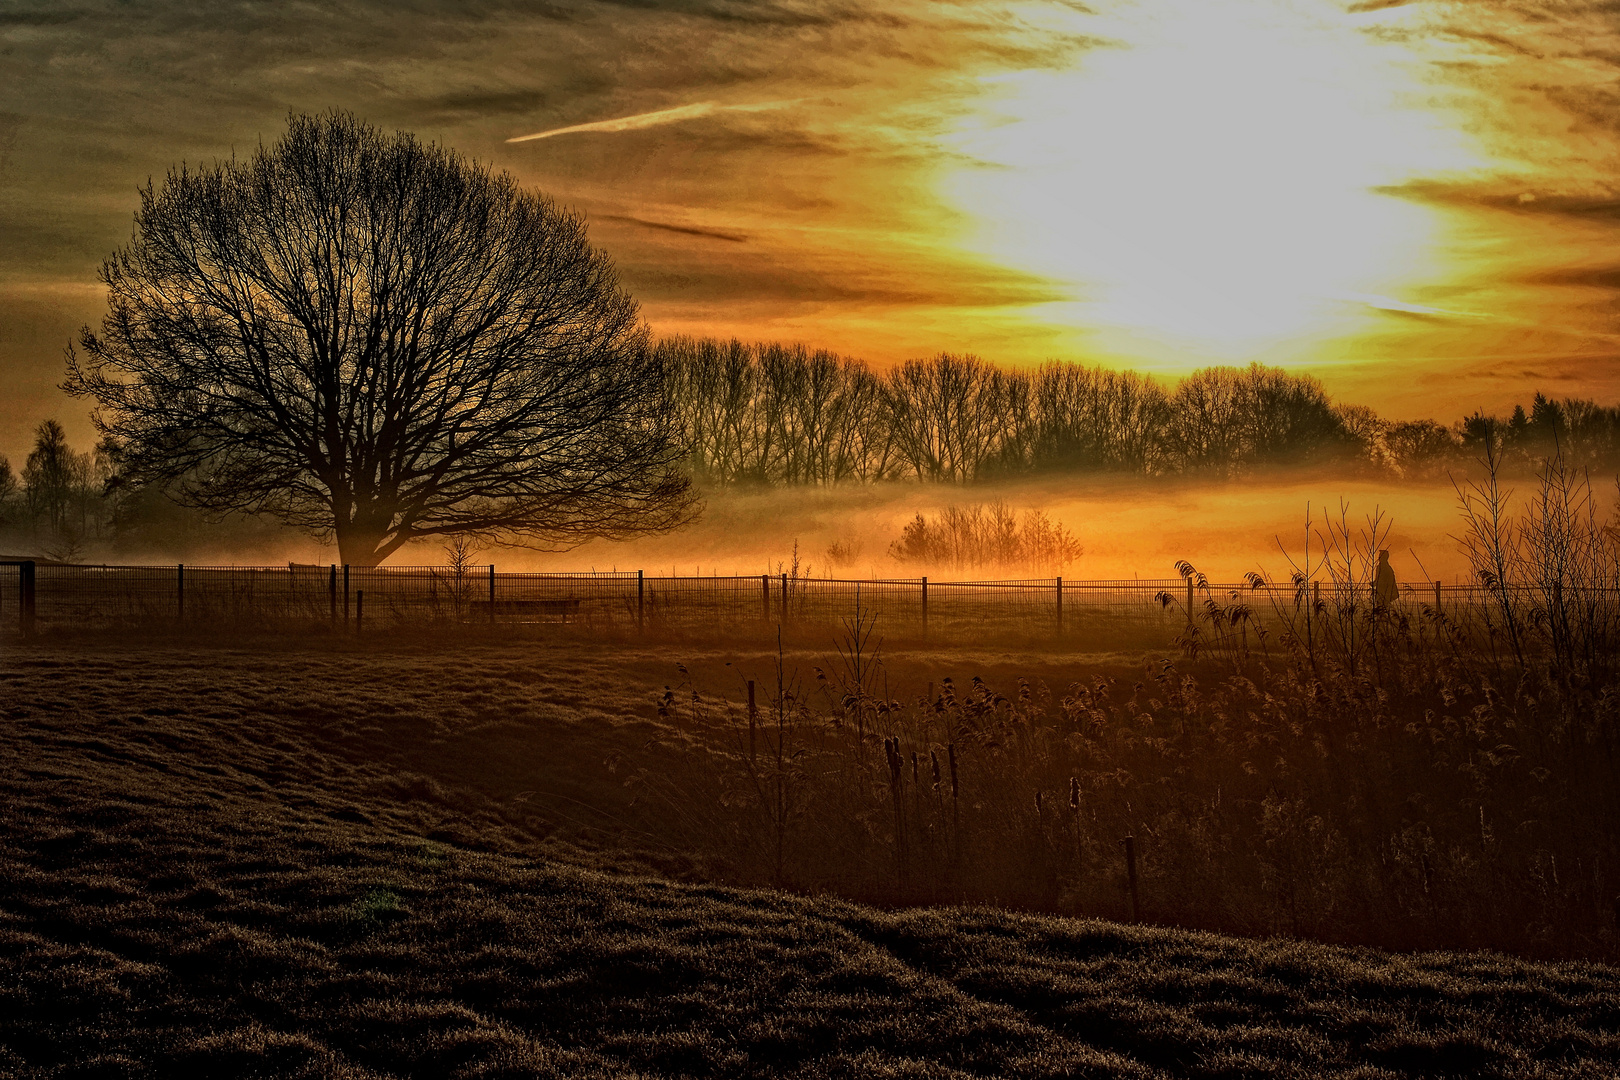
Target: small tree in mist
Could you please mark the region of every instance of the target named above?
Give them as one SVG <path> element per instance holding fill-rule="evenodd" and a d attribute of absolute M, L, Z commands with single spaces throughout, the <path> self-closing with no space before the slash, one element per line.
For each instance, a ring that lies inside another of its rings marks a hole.
<path fill-rule="evenodd" d="M 213 512 L 262 512 L 336 539 L 344 562 L 372 566 L 415 538 L 469 534 L 554 547 L 669 528 L 682 521 L 691 502 L 678 460 L 660 364 L 652 355 L 634 301 L 620 289 L 610 260 L 588 244 L 584 221 L 502 175 L 403 133 L 389 137 L 345 114 L 294 117 L 280 143 L 208 169 L 172 169 L 161 189 L 144 189 L 131 243 L 103 265 L 110 310 L 98 335 L 85 328 L 63 388 L 96 399 L 98 426 L 123 444 L 122 470 L 133 483 L 171 483 L 182 500 Z"/>
<path fill-rule="evenodd" d="M 1059 522 L 1053 522 L 1043 511 L 1031 510 L 1020 515 L 1004 502 L 997 500 L 989 503 L 946 507 L 932 520 L 919 513 L 903 528 L 901 536 L 890 545 L 889 554 L 899 562 L 969 570 L 982 568 L 1015 569 L 1040 573 L 1060 573 L 1083 554 L 1082 544 Z"/>

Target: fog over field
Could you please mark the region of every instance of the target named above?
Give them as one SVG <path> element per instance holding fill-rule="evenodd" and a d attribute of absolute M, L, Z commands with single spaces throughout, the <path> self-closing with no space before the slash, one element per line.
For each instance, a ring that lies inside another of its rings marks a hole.
<path fill-rule="evenodd" d="M 680 533 L 626 543 L 590 543 L 567 553 L 544 554 L 496 549 L 486 554 L 500 564 L 548 569 L 676 569 L 680 573 L 757 574 L 791 561 L 794 542 L 813 576 L 877 577 L 930 575 L 942 579 L 1021 576 L 1023 571 L 967 570 L 897 561 L 888 550 L 915 514 L 935 515 L 944 507 L 981 505 L 999 499 L 1016 511 L 1040 510 L 1074 534 L 1085 550 L 1061 575 L 1073 579 L 1174 578 L 1176 561 L 1186 559 L 1213 581 L 1236 582 L 1248 571 L 1264 571 L 1285 579 L 1290 568 L 1279 542 L 1296 560 L 1304 557 L 1306 510 L 1320 530 L 1324 509 L 1337 518 L 1343 500 L 1353 530 L 1364 527 L 1366 515 L 1381 510 L 1393 526 L 1388 536 L 1392 562 L 1402 579 L 1451 582 L 1468 571 L 1453 536 L 1459 531 L 1456 491 L 1447 483 L 1404 485 L 1358 479 L 1258 479 L 1232 483 L 1083 478 L 978 489 L 892 483 L 865 488 L 719 493 L 707 499 L 703 518 Z M 828 548 L 839 543 L 857 553 L 840 561 L 829 560 Z"/>
<path fill-rule="evenodd" d="M 999 501 L 1015 512 L 1041 511 L 1079 540 L 1083 553 L 1061 571 L 1066 580 L 1173 579 L 1177 560 L 1187 560 L 1212 581 L 1237 582 L 1250 570 L 1287 578 L 1289 558 L 1303 559 L 1307 510 L 1314 524 L 1310 544 L 1318 556 L 1324 511 L 1337 521 L 1343 505 L 1353 533 L 1366 527 L 1368 515 L 1381 512 L 1390 527 L 1387 545 L 1400 580 L 1457 582 L 1469 573 L 1455 537 L 1462 531 L 1457 492 L 1448 482 L 1404 483 L 1356 478 L 1283 476 L 1228 482 L 1085 477 L 982 487 L 952 487 L 903 483 L 783 490 L 730 489 L 702 494 L 703 512 L 692 525 L 672 533 L 629 541 L 591 541 L 570 550 L 550 552 L 505 545 L 479 546 L 474 560 L 514 571 L 646 570 L 650 574 L 753 575 L 790 568 L 796 543 L 802 573 L 843 578 L 929 576 L 942 580 L 1035 576 L 1035 569 L 983 567 L 978 570 L 898 560 L 889 549 L 917 513 L 933 519 L 946 507 L 984 507 Z M 271 522 L 227 521 L 215 535 L 191 531 L 158 546 L 136 545 L 87 555 L 90 561 L 240 565 L 335 562 L 336 550 Z M 441 544 L 423 542 L 405 547 L 391 562 L 398 565 L 441 564 L 446 556 Z M 1516 486 L 1528 493 L 1531 480 Z"/>

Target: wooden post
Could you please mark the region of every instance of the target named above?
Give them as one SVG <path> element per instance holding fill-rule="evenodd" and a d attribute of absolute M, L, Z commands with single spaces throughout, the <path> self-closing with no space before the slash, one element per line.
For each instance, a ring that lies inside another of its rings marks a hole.
<path fill-rule="evenodd" d="M 1193 626 L 1195 621 L 1194 614 L 1194 583 L 1192 577 L 1186 578 L 1186 597 L 1185 604 L 1186 616 L 1189 627 Z"/>
<path fill-rule="evenodd" d="M 1437 580 L 1433 583 L 1434 591 L 1434 607 L 1437 614 L 1440 613 L 1442 605 L 1442 582 Z"/>
<path fill-rule="evenodd" d="M 1142 920 L 1139 893 L 1137 865 L 1134 843 L 1134 836 L 1127 836 L 1121 842 L 1125 849 L 1129 888 L 1131 900 L 1133 922 L 1140 923 Z"/>
<path fill-rule="evenodd" d="M 363 611 L 364 589 L 356 590 L 355 625 L 355 632 L 357 636 L 363 631 Z"/>
<path fill-rule="evenodd" d="M 761 574 L 763 613 L 764 618 L 768 623 L 770 620 L 770 598 L 769 579 L 767 574 Z"/>
<path fill-rule="evenodd" d="M 330 621 L 335 625 L 338 617 L 337 600 L 337 569 L 336 564 L 331 564 L 329 576 L 329 613 Z"/>
<path fill-rule="evenodd" d="M 36 566 L 35 561 L 24 561 L 19 564 L 19 624 L 23 636 L 31 636 L 35 630 L 37 589 Z"/>
<path fill-rule="evenodd" d="M 185 619 L 185 579 L 184 564 L 180 562 L 177 566 L 177 621 L 183 623 Z"/>
<path fill-rule="evenodd" d="M 1056 580 L 1056 622 L 1057 630 L 1061 633 L 1063 625 L 1063 580 L 1060 575 Z"/>
<path fill-rule="evenodd" d="M 343 620 L 346 631 L 350 620 L 350 564 L 343 564 Z"/>
<path fill-rule="evenodd" d="M 928 600 L 928 578 L 924 575 L 921 579 L 921 603 L 922 625 L 924 635 L 926 635 L 928 628 L 928 617 L 929 613 Z"/>
<path fill-rule="evenodd" d="M 644 571 L 638 569 L 637 574 L 637 620 L 638 630 L 644 629 Z"/>
<path fill-rule="evenodd" d="M 781 621 L 785 624 L 789 616 L 789 606 L 788 577 L 785 571 L 781 576 Z"/>
<path fill-rule="evenodd" d="M 755 696 L 755 681 L 747 680 L 748 717 L 749 721 L 749 756 L 751 764 L 755 761 L 757 726 L 757 712 Z"/>
<path fill-rule="evenodd" d="M 489 620 L 490 624 L 494 625 L 496 618 L 496 567 L 492 562 L 489 567 L 488 586 L 490 615 Z"/>

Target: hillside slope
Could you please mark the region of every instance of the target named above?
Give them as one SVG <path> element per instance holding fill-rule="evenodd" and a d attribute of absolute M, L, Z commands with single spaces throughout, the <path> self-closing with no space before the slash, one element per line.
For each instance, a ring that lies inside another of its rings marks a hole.
<path fill-rule="evenodd" d="M 174 709 L 126 707 L 106 657 L 0 657 L 0 1073 L 22 1076 L 466 1076 L 1533 1076 L 1620 1075 L 1620 971 L 1593 964 L 1534 964 L 1495 956 L 1397 955 L 973 909 L 878 910 L 854 904 L 593 869 L 577 848 L 527 849 L 503 821 L 427 779 L 345 758 L 340 738 L 326 741 L 286 723 L 255 724 L 254 707 L 201 707 L 176 686 Z"/>

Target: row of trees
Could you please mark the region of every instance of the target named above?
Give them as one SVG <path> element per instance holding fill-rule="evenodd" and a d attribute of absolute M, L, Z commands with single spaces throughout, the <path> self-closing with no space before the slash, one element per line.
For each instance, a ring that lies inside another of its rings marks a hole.
<path fill-rule="evenodd" d="M 1538 394 L 1529 414 L 1522 407 L 1506 420 L 1478 414 L 1450 426 L 1431 420 L 1388 423 L 1367 407 L 1335 404 L 1316 379 L 1260 365 L 1202 368 L 1168 388 L 1139 373 L 1053 361 L 1031 371 L 1006 370 L 969 355 L 946 354 L 908 361 L 880 376 L 860 361 L 804 346 L 673 337 L 654 346 L 667 380 L 689 474 L 705 484 L 831 484 L 905 478 L 953 483 L 1057 473 L 1193 474 L 1225 479 L 1268 467 L 1309 465 L 1345 467 L 1414 479 L 1436 476 L 1481 457 L 1487 442 L 1510 461 L 1534 462 L 1558 448 L 1566 460 L 1601 467 L 1620 462 L 1620 411 L 1580 400 L 1554 402 Z"/>
<path fill-rule="evenodd" d="M 46 420 L 36 428 L 34 446 L 18 471 L 4 455 L 0 455 L 0 527 L 21 528 L 65 555 L 88 539 L 104 537 L 111 528 L 115 501 L 110 494 L 116 472 L 110 443 L 103 441 L 91 452 L 76 451 L 69 445 L 62 425 L 54 420 Z"/>
<path fill-rule="evenodd" d="M 675 416 L 675 434 L 691 477 L 710 486 L 749 484 L 824 485 L 903 479 L 951 484 L 1053 474 L 1201 475 L 1225 479 L 1264 467 L 1311 464 L 1414 479 L 1436 479 L 1493 453 L 1505 467 L 1529 466 L 1555 453 L 1574 467 L 1620 467 L 1620 410 L 1579 399 L 1552 400 L 1538 393 L 1529 410 L 1519 406 L 1505 418 L 1477 413 L 1449 426 L 1433 420 L 1386 422 L 1369 408 L 1334 404 L 1316 380 L 1257 365 L 1197 370 L 1170 389 L 1137 373 L 1053 361 L 1032 371 L 1006 371 L 974 357 L 949 354 L 907 362 L 881 376 L 857 360 L 799 346 L 667 338 L 652 348 Z M 89 452 L 72 449 L 59 422 L 40 423 L 32 450 L 19 470 L 0 455 L 0 527 L 22 531 L 49 553 L 71 555 L 87 543 L 155 528 L 172 530 L 181 511 L 164 499 L 163 488 L 121 476 L 118 442 L 106 437 Z"/>

